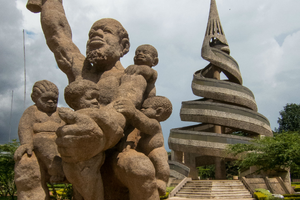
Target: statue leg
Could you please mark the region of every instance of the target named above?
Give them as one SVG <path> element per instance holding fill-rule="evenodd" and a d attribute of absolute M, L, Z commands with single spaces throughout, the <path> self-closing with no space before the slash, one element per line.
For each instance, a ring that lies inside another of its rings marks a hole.
<path fill-rule="evenodd" d="M 143 95 L 146 89 L 147 85 L 147 83 L 144 77 L 140 75 L 128 75 L 126 74 L 122 76 L 121 80 L 121 84 L 118 88 L 118 92 L 116 96 L 120 99 L 128 99 L 138 108 L 142 107 L 141 106 L 141 102 L 143 101 Z M 130 87 L 130 91 L 129 89 Z"/>
<path fill-rule="evenodd" d="M 27 154 L 23 155 L 20 161 L 17 161 L 15 165 L 15 183 L 17 187 L 17 195 L 19 200 L 49 200 L 49 192 L 46 184 L 45 175 L 44 169 L 40 165 L 36 156 L 34 152 L 30 158 Z"/>
<path fill-rule="evenodd" d="M 63 162 L 63 168 L 68 181 L 73 184 L 73 188 L 78 191 L 83 198 L 85 200 L 104 200 L 104 196 L 102 178 L 101 179 L 100 169 L 103 163 L 104 159 L 104 153 L 101 152 L 101 153 L 94 157 L 88 160 L 77 163 L 67 163 Z"/>
<path fill-rule="evenodd" d="M 62 166 L 62 161 L 57 149 L 57 146 L 55 142 L 57 136 L 56 136 L 55 132 L 48 132 L 46 133 L 39 133 L 34 136 L 34 147 L 36 155 L 46 168 L 47 169 L 47 173 L 51 176 L 50 181 L 50 182 L 55 183 L 59 183 L 64 181 L 65 179 Z"/>
<path fill-rule="evenodd" d="M 160 200 L 159 196 L 156 183 L 155 173 L 155 169 L 152 163 L 148 157 L 143 154 L 136 151 L 132 149 L 119 153 L 117 159 L 117 163 L 114 167 L 114 170 L 118 178 L 129 190 L 130 200 Z"/>
<path fill-rule="evenodd" d="M 154 166 L 156 173 L 156 180 L 160 196 L 161 196 L 165 195 L 167 183 L 169 179 L 170 172 L 170 168 L 168 162 L 168 156 L 166 151 L 164 147 L 160 147 L 155 149 L 154 149 L 150 152 L 148 156 L 152 162 Z"/>
<path fill-rule="evenodd" d="M 106 156 L 105 161 L 102 167 L 101 168 L 101 173 L 103 181 L 104 191 L 104 196 L 105 200 L 116 200 L 120 199 L 125 200 L 129 200 L 129 193 L 128 189 L 125 185 L 121 183 L 119 179 L 116 175 L 116 173 L 115 169 L 117 169 L 117 165 L 118 159 L 117 157 L 119 153 L 113 150 L 111 151 L 109 150 L 105 152 Z"/>

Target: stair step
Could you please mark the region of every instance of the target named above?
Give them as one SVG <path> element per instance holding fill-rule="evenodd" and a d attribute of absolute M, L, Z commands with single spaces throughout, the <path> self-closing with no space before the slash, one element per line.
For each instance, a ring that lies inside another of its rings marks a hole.
<path fill-rule="evenodd" d="M 198 191 L 205 191 L 220 192 L 233 191 L 233 192 L 248 191 L 248 190 L 244 188 L 236 189 L 228 189 L 212 188 L 195 188 L 185 187 L 181 189 L 183 190 Z"/>
<path fill-rule="evenodd" d="M 238 188 L 242 188 L 246 187 L 242 185 L 238 186 L 203 186 L 191 185 L 187 185 L 186 183 L 185 187 L 198 188 L 217 188 L 215 187 L 220 188 L 229 189 L 233 188 L 232 189 Z"/>
<path fill-rule="evenodd" d="M 183 189 L 178 192 L 200 192 L 215 193 L 242 193 L 244 192 L 249 193 L 249 191 L 245 189 L 243 190 L 230 190 L 226 191 L 210 190 L 192 190 L 183 188 Z"/>
<path fill-rule="evenodd" d="M 172 198 L 168 198 L 168 200 L 195 200 L 199 199 L 204 200 L 210 200 L 213 198 L 196 198 L 196 199 L 192 197 L 191 198 L 183 197 L 185 198 L 181 197 L 170 197 Z M 254 198 L 240 198 L 240 200 L 257 200 Z M 232 198 L 215 198 L 213 199 L 228 200 L 232 200 Z"/>
<path fill-rule="evenodd" d="M 194 198 L 198 198 L 203 199 L 216 198 L 225 199 L 223 198 L 232 199 L 237 199 L 246 198 L 250 198 L 253 196 L 249 195 L 233 195 L 235 196 L 229 195 L 197 195 L 187 194 L 189 195 L 183 194 L 179 194 L 175 196 L 177 197 Z"/>
<path fill-rule="evenodd" d="M 167 200 L 199 200 L 197 199 L 206 200 L 216 199 L 223 200 L 230 200 L 234 199 L 243 200 L 257 200 L 254 198 L 241 197 L 233 198 L 235 197 L 231 198 L 227 198 L 219 197 L 221 198 L 214 197 L 212 198 L 208 197 L 172 197 Z"/>
<path fill-rule="evenodd" d="M 245 187 L 242 182 L 238 180 L 236 181 L 229 181 L 224 180 L 218 181 L 197 180 L 195 181 L 188 181 L 182 189 L 176 193 L 175 197 L 179 198 L 194 199 L 223 199 L 221 200 L 230 199 L 253 200 L 252 196 L 248 190 Z"/>
<path fill-rule="evenodd" d="M 228 191 L 224 192 L 212 191 L 198 191 L 192 190 L 194 191 L 184 190 L 180 190 L 178 193 L 201 193 L 216 194 L 241 194 L 243 193 L 250 194 L 249 191 L 244 190 L 242 191 Z"/>
<path fill-rule="evenodd" d="M 244 187 L 244 185 L 240 184 L 242 185 L 205 185 L 191 184 L 185 184 L 186 186 L 201 187 L 224 187 L 228 188 L 233 187 Z"/>
<path fill-rule="evenodd" d="M 211 184 L 203 183 L 186 183 L 186 185 L 193 185 L 208 186 L 213 186 L 211 185 L 216 186 L 240 186 L 244 184 L 241 183 L 225 183 L 227 184 L 223 183 L 225 184 L 221 183 L 215 183 Z"/>
<path fill-rule="evenodd" d="M 204 196 L 219 197 L 229 197 L 229 198 L 233 196 L 246 197 L 252 197 L 252 195 L 248 193 L 234 194 L 219 194 L 203 193 L 177 193 L 176 196 Z"/>

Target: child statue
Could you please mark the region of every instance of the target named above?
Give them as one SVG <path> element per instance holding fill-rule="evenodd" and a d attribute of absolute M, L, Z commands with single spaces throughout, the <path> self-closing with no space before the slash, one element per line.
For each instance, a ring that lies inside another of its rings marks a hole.
<path fill-rule="evenodd" d="M 18 133 L 21 145 L 15 152 L 14 157 L 16 162 L 15 173 L 15 181 L 18 193 L 18 198 L 23 200 L 24 199 L 38 200 L 43 199 L 49 196 L 49 193 L 45 182 L 59 183 L 65 180 L 65 178 L 62 167 L 60 154 L 58 153 L 57 146 L 55 142 L 56 138 L 56 130 L 65 123 L 58 116 L 58 112 L 57 103 L 59 94 L 57 86 L 51 82 L 46 80 L 42 80 L 35 83 L 32 90 L 31 98 L 35 104 L 27 108 L 24 112 L 19 122 Z"/>
<path fill-rule="evenodd" d="M 74 188 L 82 195 L 85 200 L 101 200 L 104 198 L 103 185 L 100 170 L 105 158 L 105 150 L 115 146 L 123 136 L 123 129 L 125 125 L 125 119 L 122 114 L 118 113 L 111 107 L 109 105 L 100 107 L 99 98 L 100 95 L 98 87 L 94 82 L 87 80 L 81 80 L 70 83 L 65 89 L 65 99 L 69 106 L 76 111 L 72 111 L 68 108 L 61 108 L 60 115 L 65 114 L 72 115 L 72 112 L 76 112 L 82 114 L 86 115 L 96 122 L 99 128 L 97 131 L 91 131 L 91 134 L 98 134 L 98 145 L 94 148 L 97 148 L 97 154 L 90 157 L 85 157 L 86 154 L 83 151 L 82 158 L 79 154 L 80 161 L 69 161 L 68 158 L 64 158 L 63 166 L 67 179 L 72 183 Z M 84 143 L 84 140 L 80 141 Z"/>
<path fill-rule="evenodd" d="M 140 137 L 137 142 L 136 150 L 143 153 L 150 158 L 154 166 L 156 173 L 156 180 L 159 193 L 161 196 L 165 194 L 166 190 L 166 186 L 169 178 L 169 169 L 168 158 L 167 153 L 164 147 L 164 140 L 160 123 L 158 122 L 164 121 L 169 118 L 172 112 L 172 105 L 170 101 L 165 97 L 159 96 L 155 96 L 149 98 L 145 100 L 140 111 L 128 100 L 123 100 L 117 101 L 114 105 L 115 109 L 119 112 L 123 114 L 130 123 L 140 131 Z M 130 144 L 127 149 L 133 148 Z"/>

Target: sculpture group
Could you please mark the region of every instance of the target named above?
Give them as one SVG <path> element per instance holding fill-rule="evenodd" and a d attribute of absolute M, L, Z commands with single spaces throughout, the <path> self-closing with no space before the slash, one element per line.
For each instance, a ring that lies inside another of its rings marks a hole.
<path fill-rule="evenodd" d="M 49 194 L 46 183 L 50 182 L 54 183 L 67 182 L 72 183 L 74 191 L 74 199 L 95 200 L 155 200 L 165 193 L 167 183 L 169 176 L 169 168 L 160 122 L 166 120 L 172 112 L 172 104 L 166 97 L 156 96 L 155 85 L 157 73 L 152 67 L 158 64 L 158 53 L 152 45 L 141 45 L 135 51 L 134 64 L 124 69 L 120 62 L 120 58 L 128 52 L 130 45 L 127 32 L 118 21 L 108 18 L 96 21 L 91 28 L 87 44 L 86 57 L 82 55 L 77 47 L 73 42 L 71 30 L 65 15 L 61 0 L 28 0 L 27 8 L 33 12 L 41 12 L 41 23 L 48 47 L 53 52 L 59 68 L 67 75 L 69 83 L 64 92 L 65 99 L 70 108 L 57 108 L 58 90 L 54 83 L 46 80 L 39 81 L 34 84 L 31 97 L 35 104 L 26 109 L 19 123 L 19 137 L 21 144 L 15 154 L 16 165 L 15 170 L 15 180 L 18 191 L 18 200 L 35 200 L 49 199 Z"/>

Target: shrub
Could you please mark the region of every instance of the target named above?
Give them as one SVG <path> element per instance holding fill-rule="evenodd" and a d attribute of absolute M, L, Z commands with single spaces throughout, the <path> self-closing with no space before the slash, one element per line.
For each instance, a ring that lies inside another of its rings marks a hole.
<path fill-rule="evenodd" d="M 12 142 L 5 144 L 0 145 L 0 196 L 3 197 L 9 197 L 9 199 L 15 199 L 14 195 L 16 194 L 16 188 L 14 180 L 14 168 L 15 162 L 13 157 L 14 155 L 15 150 L 18 148 L 19 144 L 20 143 L 15 140 L 12 141 Z"/>
<path fill-rule="evenodd" d="M 271 192 L 265 189 L 255 189 L 256 193 L 255 191 L 254 196 L 257 200 L 279 200 L 283 198 L 275 197 L 271 194 L 273 193 L 269 193 Z"/>
<path fill-rule="evenodd" d="M 296 193 L 297 192 L 300 192 L 300 185 L 296 185 L 294 189 Z"/>
<path fill-rule="evenodd" d="M 52 194 L 50 195 L 51 199 L 60 200 L 60 199 L 63 200 L 67 199 L 71 200 L 72 198 L 73 189 L 72 188 L 72 184 L 47 184 L 49 189 L 49 190 Z"/>
<path fill-rule="evenodd" d="M 255 199 L 260 200 L 266 200 L 267 198 L 268 197 L 264 194 L 260 192 L 255 192 L 254 195 Z"/>
<path fill-rule="evenodd" d="M 164 196 L 160 196 L 160 199 L 167 199 L 169 195 L 169 193 L 176 187 L 167 187 L 166 190 L 166 194 Z"/>
<path fill-rule="evenodd" d="M 300 199 L 300 194 L 284 194 L 283 197 L 284 195 L 284 199 L 295 200 L 296 200 Z"/>
<path fill-rule="evenodd" d="M 163 196 L 160 196 L 160 199 L 167 199 L 169 195 L 169 192 L 165 192 L 167 193 Z"/>

